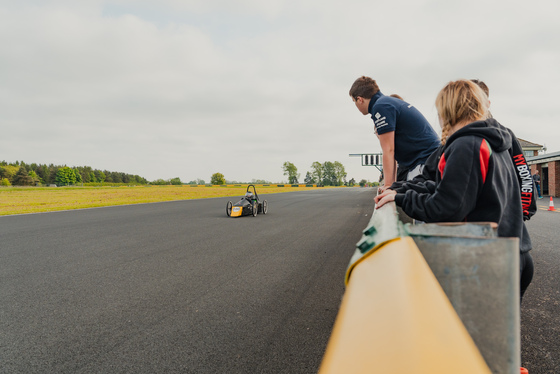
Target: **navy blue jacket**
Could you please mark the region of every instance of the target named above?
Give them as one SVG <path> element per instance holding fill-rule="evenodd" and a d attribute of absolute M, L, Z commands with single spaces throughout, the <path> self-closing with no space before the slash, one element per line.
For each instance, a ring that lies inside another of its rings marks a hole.
<path fill-rule="evenodd" d="M 426 160 L 438 147 L 440 142 L 438 136 L 432 127 L 423 115 L 412 105 L 400 99 L 383 95 L 380 91 L 371 98 L 368 109 L 374 123 L 375 128 L 378 135 L 394 131 L 395 147 L 395 160 L 398 162 L 399 168 L 411 169 L 419 164 L 423 164 Z"/>

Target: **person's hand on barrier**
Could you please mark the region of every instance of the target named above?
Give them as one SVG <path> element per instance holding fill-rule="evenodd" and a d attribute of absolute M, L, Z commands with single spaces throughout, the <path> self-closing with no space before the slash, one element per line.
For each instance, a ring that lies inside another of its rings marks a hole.
<path fill-rule="evenodd" d="M 378 209 L 387 203 L 395 200 L 396 191 L 389 189 L 387 189 L 382 193 L 378 195 L 374 198 L 374 200 L 376 204 L 376 209 Z"/>
<path fill-rule="evenodd" d="M 378 192 L 377 190 L 378 195 L 382 193 L 386 190 L 387 187 L 384 185 L 380 185 L 378 188 Z"/>

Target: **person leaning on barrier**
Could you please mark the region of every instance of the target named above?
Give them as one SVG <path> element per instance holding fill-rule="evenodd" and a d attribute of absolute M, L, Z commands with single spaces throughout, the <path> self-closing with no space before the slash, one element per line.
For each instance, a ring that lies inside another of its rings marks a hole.
<path fill-rule="evenodd" d="M 496 222 L 498 226 L 497 232 L 499 237 L 518 237 L 520 245 L 520 269 L 521 279 L 520 298 L 522 298 L 532 279 L 533 271 L 533 262 L 529 252 L 532 247 L 530 238 L 523 219 L 523 210 L 519 192 L 518 176 L 509 150 L 512 146 L 512 133 L 490 116 L 487 96 L 479 86 L 469 80 L 458 80 L 447 84 L 439 93 L 436 99 L 436 106 L 442 131 L 442 145 L 434 180 L 403 185 L 407 191 L 388 189 L 374 199 L 378 208 L 393 200 L 410 217 L 427 222 Z"/>
<path fill-rule="evenodd" d="M 506 127 L 512 137 L 512 145 L 509 150 L 517 174 L 521 195 L 523 210 L 523 220 L 528 220 L 537 212 L 535 189 L 529 178 L 530 174 L 530 169 L 528 165 L 519 141 L 512 130 Z M 471 79 L 471 81 L 477 84 L 484 92 L 488 98 L 488 107 L 490 107 L 489 92 L 489 88 L 483 81 L 476 79 Z"/>
<path fill-rule="evenodd" d="M 439 141 L 436 133 L 424 116 L 413 106 L 403 100 L 394 97 L 383 95 L 374 79 L 363 76 L 355 80 L 351 87 L 349 94 L 359 111 L 364 115 L 370 114 L 375 126 L 375 131 L 379 139 L 383 153 L 384 186 L 380 187 L 380 191 L 389 186 L 397 180 L 408 180 L 419 174 L 424 163 L 430 154 L 437 149 Z M 398 169 L 395 167 L 398 161 Z"/>
<path fill-rule="evenodd" d="M 522 148 L 517 138 L 511 129 L 506 128 L 512 137 L 512 145 L 508 150 L 513 162 L 519 183 L 519 187 L 523 210 L 523 220 L 529 220 L 537 211 L 536 201 L 537 199 L 532 185 L 528 177 L 530 173 Z M 420 183 L 424 183 L 427 181 L 435 181 L 437 169 L 444 146 L 442 143 L 436 151 L 429 156 L 425 163 L 422 173 L 417 176 L 410 181 L 393 183 L 389 188 L 398 192 L 404 192 L 413 187 L 403 185 L 411 183 L 415 184 Z M 484 92 L 488 98 L 488 108 L 490 107 L 489 92 L 489 88 L 483 81 L 476 79 L 471 79 L 471 81 L 477 84 Z M 492 117 L 490 112 L 488 116 Z"/>

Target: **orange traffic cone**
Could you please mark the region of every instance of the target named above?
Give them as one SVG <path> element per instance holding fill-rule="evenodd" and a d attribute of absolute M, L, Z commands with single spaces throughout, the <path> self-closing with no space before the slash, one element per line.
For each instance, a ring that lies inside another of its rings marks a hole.
<path fill-rule="evenodd" d="M 528 370 L 522 367 L 520 369 L 520 374 L 527 374 L 529 373 Z"/>
<path fill-rule="evenodd" d="M 551 195 L 550 200 L 548 211 L 555 211 L 554 204 L 552 196 Z"/>

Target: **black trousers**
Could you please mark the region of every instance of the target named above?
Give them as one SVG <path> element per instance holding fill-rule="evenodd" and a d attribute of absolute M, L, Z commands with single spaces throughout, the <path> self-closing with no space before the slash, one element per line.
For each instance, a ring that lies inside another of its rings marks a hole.
<path fill-rule="evenodd" d="M 534 266 L 532 257 L 529 252 L 520 254 L 520 302 L 521 302 L 524 294 L 531 282 L 533 277 L 534 270 Z"/>

